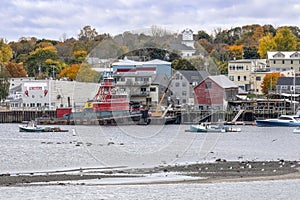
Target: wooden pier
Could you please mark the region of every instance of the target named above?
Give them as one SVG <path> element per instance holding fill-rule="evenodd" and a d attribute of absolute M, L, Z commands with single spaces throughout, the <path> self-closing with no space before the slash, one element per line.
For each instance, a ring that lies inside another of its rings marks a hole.
<path fill-rule="evenodd" d="M 29 121 L 34 120 L 37 118 L 45 117 L 54 118 L 56 117 L 56 111 L 34 110 L 11 110 L 9 111 L 0 111 L 0 123 L 21 123 L 24 121 Z"/>

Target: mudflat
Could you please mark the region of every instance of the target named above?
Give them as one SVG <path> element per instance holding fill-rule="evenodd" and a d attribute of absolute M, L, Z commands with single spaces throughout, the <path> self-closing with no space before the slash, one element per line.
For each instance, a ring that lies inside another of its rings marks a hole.
<path fill-rule="evenodd" d="M 189 164 L 183 165 L 167 165 L 150 168 L 135 168 L 127 169 L 129 168 L 120 169 L 108 168 L 99 173 L 99 169 L 95 168 L 88 170 L 83 168 L 79 170 L 62 172 L 57 172 L 33 173 L 35 172 L 28 173 L 0 174 L 0 186 L 24 186 L 32 184 L 32 183 L 44 185 L 53 184 L 61 185 L 68 184 L 68 181 L 114 178 L 133 178 L 142 177 L 146 175 L 159 173 L 167 175 L 170 173 L 175 173 L 181 175 L 195 177 L 199 177 L 199 179 L 184 179 L 177 181 L 172 181 L 172 183 L 192 182 L 203 183 L 231 181 L 244 181 L 267 180 L 294 179 L 300 179 L 300 161 L 288 161 L 284 160 L 272 161 L 228 161 L 219 159 L 214 162 L 208 163 Z M 169 183 L 168 180 L 162 180 L 154 184 L 165 184 Z M 133 181 L 128 184 L 135 184 Z M 151 184 L 148 182 L 144 184 Z M 140 182 L 137 184 L 143 184 Z"/>

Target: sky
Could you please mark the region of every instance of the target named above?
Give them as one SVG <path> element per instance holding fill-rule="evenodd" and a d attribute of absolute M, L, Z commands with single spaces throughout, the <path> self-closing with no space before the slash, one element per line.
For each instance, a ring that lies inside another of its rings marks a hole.
<path fill-rule="evenodd" d="M 108 33 L 113 36 L 128 31 L 138 31 L 148 29 L 154 26 L 173 32 L 180 33 L 186 28 L 191 28 L 196 34 L 199 30 L 203 30 L 212 35 L 216 29 L 228 29 L 239 26 L 255 24 L 265 25 L 266 24 L 272 24 L 275 28 L 287 25 L 300 27 L 300 0 L 224 0 L 190 0 L 1 0 L 0 7 L 0 38 L 4 38 L 8 41 L 17 41 L 22 37 L 35 37 L 39 39 L 43 39 L 61 40 L 64 38 L 77 38 L 80 31 L 84 26 L 89 25 L 96 30 L 99 34 Z"/>

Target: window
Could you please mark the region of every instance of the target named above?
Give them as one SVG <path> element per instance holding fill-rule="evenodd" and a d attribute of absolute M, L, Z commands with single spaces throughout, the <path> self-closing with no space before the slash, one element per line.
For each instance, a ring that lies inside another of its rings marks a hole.
<path fill-rule="evenodd" d="M 154 87 L 150 87 L 150 92 L 156 92 L 156 88 Z"/>
<path fill-rule="evenodd" d="M 273 60 L 273 64 L 276 64 L 276 60 Z"/>
<path fill-rule="evenodd" d="M 291 60 L 291 64 L 293 64 L 293 60 Z"/>
<path fill-rule="evenodd" d="M 175 87 L 179 87 L 180 83 L 179 85 L 179 82 L 176 82 L 175 85 Z"/>
<path fill-rule="evenodd" d="M 240 81 L 240 76 L 237 77 L 238 81 Z"/>
<path fill-rule="evenodd" d="M 247 81 L 247 76 L 244 76 L 244 81 Z"/>
<path fill-rule="evenodd" d="M 286 63 L 284 62 L 286 61 L 282 60 L 282 64 Z"/>
<path fill-rule="evenodd" d="M 229 80 L 234 81 L 234 76 L 229 76 Z"/>
<path fill-rule="evenodd" d="M 182 91 L 182 95 L 185 96 L 187 95 L 186 91 Z"/>
<path fill-rule="evenodd" d="M 211 82 L 206 82 L 206 88 L 209 89 L 211 88 L 212 84 Z"/>
<path fill-rule="evenodd" d="M 186 87 L 187 83 L 186 85 L 186 82 L 183 82 L 182 85 L 182 87 Z"/>
<path fill-rule="evenodd" d="M 256 79 L 256 81 L 261 81 L 261 77 L 259 76 L 257 76 Z"/>

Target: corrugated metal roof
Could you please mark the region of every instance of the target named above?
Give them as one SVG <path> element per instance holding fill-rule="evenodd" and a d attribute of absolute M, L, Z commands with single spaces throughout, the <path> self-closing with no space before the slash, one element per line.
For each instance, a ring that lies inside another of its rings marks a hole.
<path fill-rule="evenodd" d="M 213 80 L 215 82 L 220 86 L 223 88 L 238 88 L 238 86 L 228 79 L 226 76 L 222 75 L 217 75 L 219 76 L 209 76 L 209 78 Z"/>

